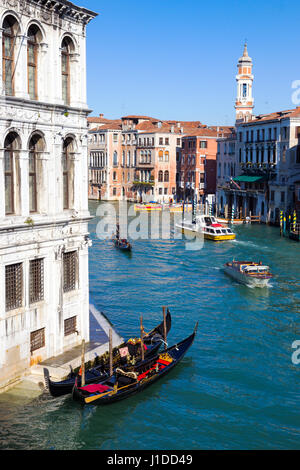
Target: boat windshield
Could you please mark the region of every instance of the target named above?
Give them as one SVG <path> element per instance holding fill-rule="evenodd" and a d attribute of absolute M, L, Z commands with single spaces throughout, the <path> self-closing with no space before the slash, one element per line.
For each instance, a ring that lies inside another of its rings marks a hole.
<path fill-rule="evenodd" d="M 208 226 L 216 223 L 216 219 L 214 217 L 210 216 L 205 216 L 204 219 L 205 224 L 208 225 Z"/>
<path fill-rule="evenodd" d="M 245 267 L 244 270 L 245 273 L 267 273 L 269 271 L 269 267 L 265 266 L 247 266 L 249 267 Z"/>

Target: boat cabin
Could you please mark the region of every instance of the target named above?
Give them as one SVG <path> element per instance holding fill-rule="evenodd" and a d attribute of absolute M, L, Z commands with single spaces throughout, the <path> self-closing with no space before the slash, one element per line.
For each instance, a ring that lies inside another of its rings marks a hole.
<path fill-rule="evenodd" d="M 270 269 L 268 266 L 264 266 L 260 264 L 252 262 L 239 262 L 235 261 L 232 263 L 232 267 L 236 269 L 245 274 L 265 274 L 269 273 Z"/>

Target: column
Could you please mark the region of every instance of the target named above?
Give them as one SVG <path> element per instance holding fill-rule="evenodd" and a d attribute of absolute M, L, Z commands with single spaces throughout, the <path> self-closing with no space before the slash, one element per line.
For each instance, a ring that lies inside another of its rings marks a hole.
<path fill-rule="evenodd" d="M 1 149 L 0 152 L 0 220 L 5 217 L 5 186 L 4 167 L 4 149 Z M 0 82 L 2 83 L 1 79 Z"/>
<path fill-rule="evenodd" d="M 29 154 L 27 150 L 21 150 L 17 153 L 16 151 L 16 159 L 19 158 L 20 172 L 20 176 L 19 180 L 20 188 L 19 192 L 20 196 L 20 207 L 18 212 L 24 217 L 28 217 L 30 213 L 29 206 Z M 16 194 L 16 199 L 18 197 Z"/>
<path fill-rule="evenodd" d="M 27 56 L 27 42 L 28 38 L 24 35 L 20 35 L 16 37 L 15 54 L 15 69 L 14 82 L 15 96 L 18 98 L 29 99 L 28 86 Z"/>

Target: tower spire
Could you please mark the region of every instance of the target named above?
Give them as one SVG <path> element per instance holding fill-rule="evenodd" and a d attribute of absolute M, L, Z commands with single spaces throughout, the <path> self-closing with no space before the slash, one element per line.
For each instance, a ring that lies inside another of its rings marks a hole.
<path fill-rule="evenodd" d="M 252 94 L 252 89 L 254 77 L 252 74 L 253 63 L 251 59 L 248 54 L 247 39 L 244 44 L 244 49 L 242 57 L 239 59 L 237 67 L 238 67 L 238 75 L 236 76 L 237 84 L 237 97 L 235 106 L 236 112 L 236 121 L 246 120 L 250 120 L 252 116 L 254 105 L 254 100 Z"/>

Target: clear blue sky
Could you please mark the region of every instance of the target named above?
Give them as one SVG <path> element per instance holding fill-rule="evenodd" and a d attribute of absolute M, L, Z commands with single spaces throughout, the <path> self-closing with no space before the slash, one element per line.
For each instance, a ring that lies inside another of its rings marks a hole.
<path fill-rule="evenodd" d="M 97 12 L 99 16 L 87 26 L 88 105 L 93 111 L 92 116 L 102 113 L 108 118 L 117 118 L 129 114 L 143 114 L 163 119 L 186 120 L 198 120 L 209 125 L 218 124 L 230 125 L 234 123 L 234 103 L 236 95 L 236 67 L 238 59 L 242 54 L 244 42 L 247 38 L 249 55 L 253 58 L 255 80 L 254 85 L 255 113 L 258 114 L 296 107 L 291 100 L 292 90 L 291 85 L 294 80 L 300 80 L 300 0 L 231 0 L 225 1 L 177 0 L 72 0 L 77 4 Z"/>

